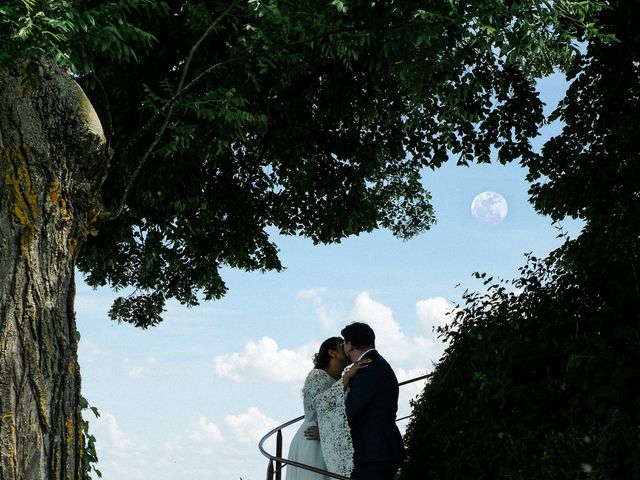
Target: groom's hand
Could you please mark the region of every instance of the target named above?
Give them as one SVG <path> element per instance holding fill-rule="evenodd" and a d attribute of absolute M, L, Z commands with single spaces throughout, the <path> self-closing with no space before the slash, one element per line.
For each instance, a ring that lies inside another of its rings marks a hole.
<path fill-rule="evenodd" d="M 310 426 L 305 430 L 304 435 L 307 440 L 312 440 L 319 441 L 320 439 L 319 430 L 317 426 Z"/>

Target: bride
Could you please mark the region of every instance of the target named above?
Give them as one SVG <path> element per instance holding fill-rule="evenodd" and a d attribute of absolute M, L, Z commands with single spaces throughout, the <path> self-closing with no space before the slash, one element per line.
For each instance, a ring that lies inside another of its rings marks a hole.
<path fill-rule="evenodd" d="M 344 402 L 350 380 L 360 368 L 365 367 L 369 360 L 357 362 L 342 376 L 342 372 L 349 362 L 343 348 L 343 339 L 339 337 L 331 337 L 322 343 L 318 352 L 314 357 L 314 369 L 307 375 L 302 392 L 305 417 L 304 421 L 293 438 L 289 451 L 288 459 L 345 476 L 350 476 L 353 466 L 353 450 Z M 290 465 L 287 467 L 286 480 L 332 480 L 328 477 Z M 320 441 L 306 438 L 305 431 L 317 425 Z"/>

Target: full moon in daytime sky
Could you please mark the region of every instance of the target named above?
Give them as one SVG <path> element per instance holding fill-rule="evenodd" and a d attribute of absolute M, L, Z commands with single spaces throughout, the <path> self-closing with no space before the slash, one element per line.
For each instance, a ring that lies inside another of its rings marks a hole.
<path fill-rule="evenodd" d="M 471 212 L 474 217 L 481 222 L 496 225 L 503 221 L 508 212 L 508 206 L 504 197 L 498 193 L 487 191 L 477 195 L 472 202 L 471 207 Z"/>

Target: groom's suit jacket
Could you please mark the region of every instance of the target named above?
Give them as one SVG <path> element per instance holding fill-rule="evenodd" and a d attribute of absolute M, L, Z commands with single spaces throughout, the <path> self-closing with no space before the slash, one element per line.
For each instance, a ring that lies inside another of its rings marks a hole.
<path fill-rule="evenodd" d="M 402 438 L 395 421 L 398 403 L 398 397 L 399 391 L 397 379 L 390 365 L 376 350 L 372 350 L 363 357 L 373 360 L 368 366 L 359 370 L 350 383 L 350 390 L 345 401 L 347 417 L 351 429 L 354 451 L 354 461 L 356 465 L 367 462 L 393 462 L 399 464 L 404 456 L 404 448 Z"/>

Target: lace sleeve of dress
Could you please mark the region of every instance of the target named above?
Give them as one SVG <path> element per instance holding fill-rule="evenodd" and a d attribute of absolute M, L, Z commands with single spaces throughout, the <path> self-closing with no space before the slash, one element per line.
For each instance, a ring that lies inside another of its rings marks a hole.
<path fill-rule="evenodd" d="M 327 373 L 320 369 L 313 369 L 307 376 L 303 389 L 303 395 L 311 400 L 312 405 L 315 407 L 317 397 L 330 387 L 332 383 L 331 378 Z"/>
<path fill-rule="evenodd" d="M 307 376 L 302 390 L 303 402 L 305 414 L 305 421 L 311 422 L 317 425 L 317 414 L 315 404 L 315 398 L 332 384 L 332 378 L 325 372 L 319 369 L 312 369 Z"/>
<path fill-rule="evenodd" d="M 336 381 L 331 386 L 315 397 L 314 404 L 317 414 L 321 443 L 321 447 L 325 463 L 329 471 L 346 476 L 350 475 L 353 469 L 353 446 L 345 408 L 345 391 L 341 380 Z"/>

